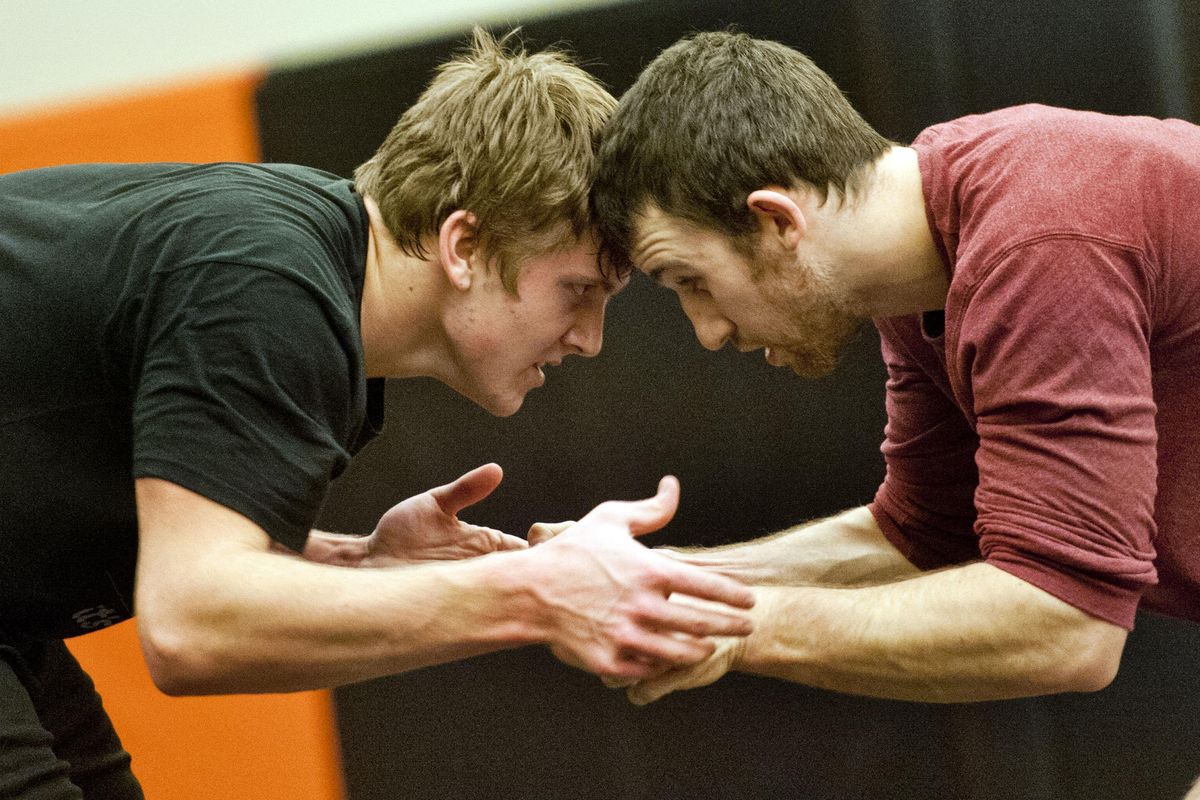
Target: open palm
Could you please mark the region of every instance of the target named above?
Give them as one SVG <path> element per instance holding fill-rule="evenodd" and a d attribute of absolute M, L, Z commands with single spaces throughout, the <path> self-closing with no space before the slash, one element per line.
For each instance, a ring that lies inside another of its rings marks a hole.
<path fill-rule="evenodd" d="M 525 540 L 494 529 L 463 522 L 457 516 L 459 512 L 489 496 L 501 482 L 504 473 L 497 464 L 487 464 L 470 471 L 452 482 L 409 498 L 394 506 L 382 516 L 370 538 L 368 561 L 370 566 L 388 566 L 435 560 L 456 560 L 473 557 L 501 550 L 523 549 L 527 546 Z"/>

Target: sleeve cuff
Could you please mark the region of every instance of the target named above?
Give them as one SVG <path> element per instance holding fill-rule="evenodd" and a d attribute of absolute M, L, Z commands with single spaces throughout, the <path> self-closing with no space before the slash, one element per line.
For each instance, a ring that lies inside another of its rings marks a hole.
<path fill-rule="evenodd" d="M 208 477 L 183 465 L 161 459 L 139 459 L 134 466 L 132 473 L 134 478 L 151 477 L 169 481 L 190 490 L 245 516 L 260 527 L 273 539 L 296 552 L 303 552 L 312 524 L 296 519 L 287 519 L 270 509 L 264 507 L 236 488 L 212 480 Z"/>

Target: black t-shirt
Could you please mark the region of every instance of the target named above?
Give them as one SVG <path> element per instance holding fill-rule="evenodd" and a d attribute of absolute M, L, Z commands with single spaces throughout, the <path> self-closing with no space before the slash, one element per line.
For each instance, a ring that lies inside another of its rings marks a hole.
<path fill-rule="evenodd" d="M 329 483 L 382 423 L 382 381 L 365 381 L 358 319 L 368 236 L 365 208 L 347 180 L 295 165 L 83 165 L 0 175 L 0 635 L 69 637 L 132 616 L 132 586 L 137 544 L 133 479 L 156 476 L 191 489 L 247 516 L 287 547 L 301 550 Z"/>

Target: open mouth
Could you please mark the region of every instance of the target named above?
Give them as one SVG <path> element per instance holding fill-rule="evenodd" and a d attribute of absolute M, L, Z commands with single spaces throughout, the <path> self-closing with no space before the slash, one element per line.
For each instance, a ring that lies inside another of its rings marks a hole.
<path fill-rule="evenodd" d="M 537 362 L 532 365 L 532 368 L 538 373 L 538 385 L 544 384 L 546 378 L 545 371 L 546 367 L 557 367 L 562 363 L 561 359 L 555 359 L 542 362 Z"/>

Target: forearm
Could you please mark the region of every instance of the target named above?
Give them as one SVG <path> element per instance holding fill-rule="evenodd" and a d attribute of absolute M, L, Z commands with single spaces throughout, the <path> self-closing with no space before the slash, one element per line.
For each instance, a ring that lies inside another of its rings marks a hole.
<path fill-rule="evenodd" d="M 188 694 L 289 691 L 339 685 L 543 640 L 535 608 L 521 576 L 530 573 L 515 563 L 521 554 L 498 554 L 470 561 L 353 571 L 263 552 L 217 553 L 184 576 L 193 585 L 173 587 L 171 598 L 140 597 L 138 604 L 154 611 L 139 616 L 144 648 L 153 673 L 155 665 L 166 665 L 156 678 L 167 692 Z"/>
<path fill-rule="evenodd" d="M 765 586 L 797 586 L 806 585 L 847 586 L 871 582 L 890 581 L 919 574 L 918 570 L 885 538 L 868 509 L 859 507 L 825 519 L 792 528 L 757 540 L 709 549 L 681 549 L 676 551 L 683 560 L 721 572 L 750 584 Z"/>
<path fill-rule="evenodd" d="M 746 636 L 750 620 L 738 611 L 754 604 L 751 592 L 733 580 L 673 561 L 636 543 L 630 534 L 660 528 L 674 511 L 679 485 L 665 478 L 653 499 L 602 503 L 570 531 L 549 544 L 444 561 L 443 531 L 423 540 L 435 558 L 370 569 L 346 569 L 275 552 L 265 531 L 248 517 L 181 486 L 149 477 L 136 482 L 139 522 L 136 602 L 142 646 L 155 683 L 170 694 L 282 691 L 339 685 L 524 644 L 545 643 L 565 660 L 607 677 L 642 678 L 658 660 L 680 666 L 708 658 L 715 646 L 709 636 Z M 725 604 L 719 609 L 686 609 L 667 600 L 674 594 Z M 486 529 L 486 548 L 505 541 L 504 534 Z"/>
<path fill-rule="evenodd" d="M 1089 616 L 1029 584 L 987 564 L 979 563 L 932 573 L 891 584 L 858 588 L 774 587 L 759 589 L 754 631 L 735 665 L 741 670 L 848 693 L 903 700 L 954 702 L 998 699 L 1103 688 L 1114 676 L 1126 634 L 1122 629 Z"/>

